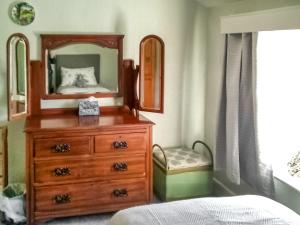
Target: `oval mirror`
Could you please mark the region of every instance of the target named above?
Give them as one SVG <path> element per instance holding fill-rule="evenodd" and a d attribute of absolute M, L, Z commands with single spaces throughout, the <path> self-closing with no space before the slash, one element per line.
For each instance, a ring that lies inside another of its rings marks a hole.
<path fill-rule="evenodd" d="M 140 46 L 140 66 L 139 89 L 139 106 L 140 110 L 152 112 L 163 113 L 163 102 L 164 72 L 164 43 L 160 37 L 153 35 L 148 35 L 141 41 Z"/>
<path fill-rule="evenodd" d="M 26 117 L 28 113 L 28 93 L 29 61 L 29 44 L 28 40 L 26 36 L 20 33 L 17 33 L 10 36 L 7 42 L 7 85 L 8 107 L 8 120 L 13 120 Z"/>

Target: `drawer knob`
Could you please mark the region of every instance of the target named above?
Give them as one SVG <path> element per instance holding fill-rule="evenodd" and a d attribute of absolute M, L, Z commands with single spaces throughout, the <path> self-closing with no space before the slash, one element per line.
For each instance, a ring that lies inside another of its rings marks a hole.
<path fill-rule="evenodd" d="M 56 153 L 63 153 L 68 152 L 72 149 L 71 148 L 70 144 L 58 144 L 54 146 L 53 151 Z"/>
<path fill-rule="evenodd" d="M 120 162 L 118 163 L 114 163 L 113 166 L 114 170 L 119 171 L 127 171 L 128 169 L 128 164 L 124 162 Z"/>
<path fill-rule="evenodd" d="M 67 167 L 63 167 L 65 168 L 55 168 L 54 171 L 54 175 L 57 176 L 64 176 L 71 175 L 71 169 Z"/>
<path fill-rule="evenodd" d="M 128 143 L 125 141 L 114 141 L 113 144 L 112 144 L 115 149 L 119 150 L 123 150 L 128 148 Z"/>
<path fill-rule="evenodd" d="M 58 204 L 63 204 L 71 202 L 71 196 L 68 194 L 62 194 L 60 195 L 56 195 L 54 198 L 55 203 Z"/>
<path fill-rule="evenodd" d="M 128 196 L 128 192 L 127 189 L 123 188 L 125 189 L 117 189 L 113 190 L 113 195 L 116 197 L 127 197 Z"/>

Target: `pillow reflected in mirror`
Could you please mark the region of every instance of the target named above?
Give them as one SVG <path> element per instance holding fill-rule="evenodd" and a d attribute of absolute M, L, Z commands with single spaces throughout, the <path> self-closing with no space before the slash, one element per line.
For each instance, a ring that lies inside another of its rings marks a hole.
<path fill-rule="evenodd" d="M 85 82 L 83 85 L 87 86 L 90 85 L 97 85 L 97 82 L 95 76 L 95 71 L 94 67 L 80 68 L 71 68 L 61 67 L 61 77 L 62 81 L 60 86 L 78 86 L 76 85 L 78 78 L 79 74 L 81 78 L 81 81 L 79 81 L 80 85 L 82 85 L 82 81 L 85 80 Z"/>

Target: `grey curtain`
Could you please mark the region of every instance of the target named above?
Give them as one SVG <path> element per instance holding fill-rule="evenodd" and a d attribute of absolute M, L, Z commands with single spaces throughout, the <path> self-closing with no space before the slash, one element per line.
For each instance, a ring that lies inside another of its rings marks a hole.
<path fill-rule="evenodd" d="M 216 169 L 221 169 L 225 170 L 228 177 L 233 183 L 240 184 L 241 179 L 246 182 L 258 192 L 267 196 L 272 197 L 274 193 L 273 174 L 270 166 L 261 161 L 257 135 L 256 112 L 256 49 L 257 33 L 244 33 L 242 34 L 227 34 L 226 39 L 224 63 L 224 73 L 220 107 L 218 129 L 216 151 Z"/>

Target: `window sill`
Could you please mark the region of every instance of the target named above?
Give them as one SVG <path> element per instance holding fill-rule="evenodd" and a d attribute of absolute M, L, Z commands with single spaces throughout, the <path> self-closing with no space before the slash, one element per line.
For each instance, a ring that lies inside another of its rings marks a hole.
<path fill-rule="evenodd" d="M 300 192 L 300 177 L 294 177 L 292 176 L 287 172 L 274 171 L 274 177 L 286 184 L 290 186 L 296 190 Z"/>

